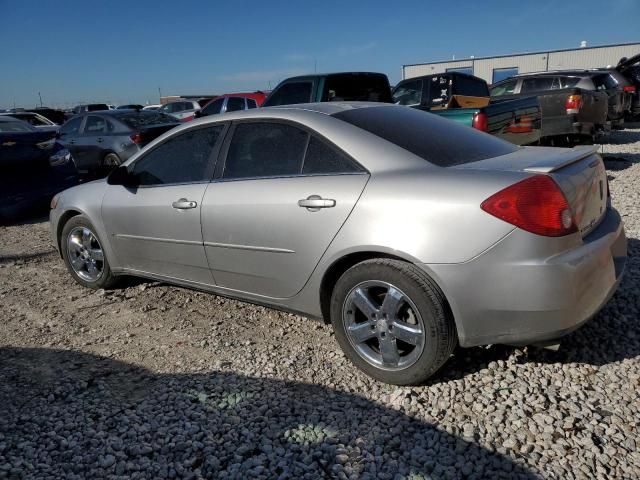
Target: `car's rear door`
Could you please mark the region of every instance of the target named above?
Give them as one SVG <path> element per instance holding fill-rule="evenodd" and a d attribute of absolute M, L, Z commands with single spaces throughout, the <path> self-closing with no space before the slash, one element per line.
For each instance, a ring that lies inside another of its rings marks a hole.
<path fill-rule="evenodd" d="M 203 199 L 202 228 L 205 250 L 217 287 L 270 297 L 291 297 L 301 290 L 328 246 L 351 212 L 369 177 L 362 167 L 326 140 L 297 125 L 272 121 L 236 123 L 223 149 L 225 159 L 216 173 L 216 180 L 210 184 Z"/>
<path fill-rule="evenodd" d="M 225 126 L 220 125 L 202 126 L 177 133 L 141 156 L 128 167 L 141 185 L 136 188 L 114 185 L 108 186 L 102 205 L 103 220 L 110 237 L 119 266 L 141 273 L 148 273 L 208 285 L 213 283 L 203 246 L 200 218 L 203 197 L 213 173 L 214 160 L 223 138 Z"/>

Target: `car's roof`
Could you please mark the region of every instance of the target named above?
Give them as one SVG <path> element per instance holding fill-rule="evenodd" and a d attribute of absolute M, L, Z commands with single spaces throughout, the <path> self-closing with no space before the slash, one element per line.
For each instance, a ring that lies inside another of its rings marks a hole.
<path fill-rule="evenodd" d="M 342 102 L 321 102 L 298 104 L 274 106 L 272 107 L 264 107 L 260 110 L 297 110 L 313 112 L 329 115 L 333 115 L 346 110 L 366 108 L 385 106 L 393 106 L 389 103 L 379 102 L 351 102 L 346 101 Z"/>
<path fill-rule="evenodd" d="M 289 81 L 302 80 L 325 77 L 343 75 L 371 75 L 382 76 L 386 77 L 386 74 L 379 72 L 357 71 L 347 71 L 343 72 L 317 73 L 289 77 L 282 82 Z"/>
<path fill-rule="evenodd" d="M 535 72 L 518 74 L 513 76 L 517 78 L 530 77 L 543 77 L 566 76 L 570 76 L 586 78 L 589 77 L 606 72 L 607 73 L 613 72 L 616 70 L 612 68 L 597 68 L 599 69 L 580 70 L 582 69 L 568 70 L 556 70 L 540 72 Z"/>

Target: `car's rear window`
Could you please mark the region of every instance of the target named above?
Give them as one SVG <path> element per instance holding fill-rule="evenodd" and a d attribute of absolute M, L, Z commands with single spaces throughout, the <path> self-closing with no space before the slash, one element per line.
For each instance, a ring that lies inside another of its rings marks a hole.
<path fill-rule="evenodd" d="M 169 124 L 178 124 L 176 118 L 161 112 L 153 111 L 145 111 L 143 112 L 129 113 L 116 116 L 119 119 L 132 129 L 137 129 L 150 126 Z"/>
<path fill-rule="evenodd" d="M 332 116 L 378 136 L 412 153 L 437 166 L 447 167 L 469 163 L 512 153 L 519 148 L 514 145 L 474 129 L 420 110 L 401 106 L 379 106 L 381 107 L 360 108 L 342 111 Z"/>
<path fill-rule="evenodd" d="M 391 102 L 391 90 L 386 76 L 378 74 L 358 73 L 352 74 L 338 74 L 330 75 L 326 78 L 322 101 L 354 101 Z"/>
<path fill-rule="evenodd" d="M 7 122 L 3 120 L 0 124 L 0 132 L 10 132 L 14 133 L 25 132 L 32 132 L 36 130 L 28 124 L 24 122 L 20 121 L 14 121 L 16 122 L 10 121 Z"/>
<path fill-rule="evenodd" d="M 87 110 L 90 111 L 96 111 L 107 110 L 109 109 L 108 105 L 104 104 L 90 104 L 87 106 Z"/>

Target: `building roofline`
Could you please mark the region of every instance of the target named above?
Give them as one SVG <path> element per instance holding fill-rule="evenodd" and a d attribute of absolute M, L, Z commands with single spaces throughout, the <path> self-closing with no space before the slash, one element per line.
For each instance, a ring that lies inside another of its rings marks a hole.
<path fill-rule="evenodd" d="M 423 65 L 431 65 L 444 63 L 465 62 L 480 60 L 484 60 L 520 56 L 546 54 L 573 51 L 580 51 L 614 47 L 637 45 L 640 47 L 640 42 L 631 42 L 625 43 L 611 44 L 587 47 L 582 47 L 562 49 L 518 53 L 499 55 L 479 57 L 471 57 L 453 60 L 444 60 L 438 61 L 407 64 L 403 64 L 403 69 L 407 67 Z"/>

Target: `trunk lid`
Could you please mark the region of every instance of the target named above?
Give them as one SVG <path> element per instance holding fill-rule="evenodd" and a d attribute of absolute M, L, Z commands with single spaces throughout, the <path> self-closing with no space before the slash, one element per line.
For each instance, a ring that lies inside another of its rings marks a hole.
<path fill-rule="evenodd" d="M 457 166 L 452 168 L 466 169 L 508 171 L 548 175 L 553 178 L 563 192 L 572 210 L 578 228 L 583 238 L 596 228 L 606 212 L 608 200 L 606 171 L 602 159 L 594 146 L 584 146 L 570 149 L 539 147 L 525 147 L 513 153 L 480 161 Z"/>
<path fill-rule="evenodd" d="M 141 137 L 141 143 L 139 143 L 140 146 L 144 146 L 154 140 L 161 135 L 175 127 L 180 124 L 177 123 L 173 124 L 168 124 L 156 125 L 138 129 L 138 133 Z"/>

